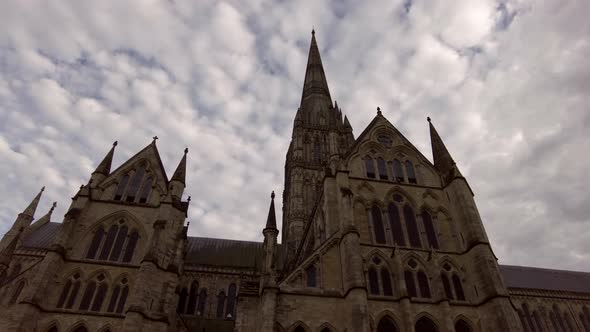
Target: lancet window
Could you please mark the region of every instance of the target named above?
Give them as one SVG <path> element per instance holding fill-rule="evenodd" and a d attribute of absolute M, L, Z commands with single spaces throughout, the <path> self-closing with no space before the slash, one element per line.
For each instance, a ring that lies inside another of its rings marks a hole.
<path fill-rule="evenodd" d="M 153 184 L 153 176 L 148 172 L 145 164 L 142 164 L 135 169 L 132 175 L 128 174 L 124 175 L 119 182 L 113 199 L 120 201 L 140 203 L 147 203 Z"/>
<path fill-rule="evenodd" d="M 124 277 L 114 288 L 111 294 L 111 296 L 107 310 L 109 312 L 122 313 L 126 302 L 129 291 L 128 280 Z"/>
<path fill-rule="evenodd" d="M 372 208 L 370 213 L 373 226 L 375 243 L 380 244 L 385 244 L 386 240 L 384 226 L 382 218 L 382 213 L 380 208 L 375 204 Z"/>
<path fill-rule="evenodd" d="M 106 277 L 102 274 L 100 274 L 94 279 L 89 281 L 86 285 L 85 291 L 80 304 L 79 310 L 83 310 L 100 311 L 108 290 L 108 286 L 106 281 Z"/>
<path fill-rule="evenodd" d="M 393 292 L 392 281 L 391 275 L 384 261 L 378 256 L 374 256 L 372 259 L 369 267 L 367 277 L 368 275 L 369 291 L 373 295 L 393 296 Z"/>
<path fill-rule="evenodd" d="M 117 223 L 110 226 L 107 231 L 101 226 L 98 227 L 95 232 L 87 252 L 86 259 L 110 260 L 109 261 L 128 263 L 131 262 L 139 237 L 138 231 L 134 230 L 129 231 L 129 228 L 125 219 L 121 219 Z"/>
<path fill-rule="evenodd" d="M 312 264 L 305 269 L 306 281 L 306 286 L 309 287 L 317 287 L 317 270 L 315 265 L 313 264 Z"/>
<path fill-rule="evenodd" d="M 430 289 L 428 278 L 425 272 L 420 268 L 418 263 L 414 259 L 410 259 L 407 264 L 406 269 L 404 273 L 404 277 L 408 294 L 411 297 L 431 298 L 431 294 Z"/>
<path fill-rule="evenodd" d="M 456 269 L 452 267 L 449 263 L 444 263 L 442 267 L 441 274 L 441 279 L 445 293 L 446 298 L 453 300 L 457 300 L 464 301 L 465 297 L 464 291 L 461 279 Z"/>
<path fill-rule="evenodd" d="M 63 287 L 62 292 L 58 301 L 56 307 L 59 308 L 71 309 L 75 302 L 81 286 L 80 273 L 76 273 L 70 277 L 66 282 Z"/>

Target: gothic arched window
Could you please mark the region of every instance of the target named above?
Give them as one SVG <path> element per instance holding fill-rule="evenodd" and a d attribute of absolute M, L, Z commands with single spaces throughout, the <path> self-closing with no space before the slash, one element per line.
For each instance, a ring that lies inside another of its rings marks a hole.
<path fill-rule="evenodd" d="M 393 173 L 395 181 L 400 182 L 405 182 L 404 177 L 402 166 L 399 160 L 398 159 L 394 159 L 393 164 Z"/>
<path fill-rule="evenodd" d="M 151 192 L 152 186 L 154 181 L 153 178 L 147 170 L 146 164 L 141 164 L 135 171 L 132 177 L 128 174 L 124 175 L 118 185 L 114 198 L 116 200 L 130 202 L 147 203 L 149 195 Z"/>
<path fill-rule="evenodd" d="M 124 175 L 118 185 L 115 196 L 114 195 L 114 200 L 121 200 L 123 196 L 129 180 L 129 175 Z"/>
<path fill-rule="evenodd" d="M 371 157 L 367 156 L 365 159 L 366 176 L 369 178 L 375 178 L 375 168 L 374 161 Z"/>
<path fill-rule="evenodd" d="M 406 169 L 406 173 L 408 178 L 408 182 L 414 184 L 418 183 L 417 182 L 417 180 L 415 172 L 414 167 L 411 161 L 407 160 L 405 163 Z"/>
<path fill-rule="evenodd" d="M 96 255 L 100 248 L 100 252 L 98 259 L 100 260 L 121 261 L 128 264 L 132 259 L 133 255 L 139 236 L 138 232 L 136 230 L 132 230 L 130 236 L 128 232 L 129 230 L 125 220 L 121 219 L 117 224 L 113 224 L 109 227 L 105 238 L 102 226 L 97 229 L 90 244 L 86 257 L 88 259 L 96 259 Z"/>
<path fill-rule="evenodd" d="M 415 284 L 414 276 L 413 272 L 406 270 L 404 273 L 404 277 L 407 291 L 409 296 L 412 297 L 417 297 L 417 292 Z"/>
<path fill-rule="evenodd" d="M 413 210 L 410 206 L 406 204 L 403 209 L 405 222 L 406 222 L 406 226 L 411 246 L 413 247 L 420 248 L 422 247 L 419 234 L 418 228 Z"/>
<path fill-rule="evenodd" d="M 199 284 L 196 280 L 191 283 L 191 285 L 188 298 L 188 303 L 186 311 L 186 314 L 193 315 L 195 314 Z"/>
<path fill-rule="evenodd" d="M 390 317 L 386 316 L 379 321 L 377 328 L 377 332 L 397 332 L 394 322 Z"/>
<path fill-rule="evenodd" d="M 231 319 L 235 317 L 235 306 L 237 294 L 237 289 L 236 285 L 233 283 L 229 285 L 228 294 L 226 313 L 226 318 L 230 318 Z"/>
<path fill-rule="evenodd" d="M 435 249 L 439 249 L 439 246 L 436 234 L 432 220 L 432 218 L 429 212 L 423 209 L 422 213 L 422 217 L 423 223 L 425 228 L 429 246 Z"/>
<path fill-rule="evenodd" d="M 88 332 L 88 330 L 85 326 L 81 326 L 77 328 L 72 332 Z"/>
<path fill-rule="evenodd" d="M 48 332 L 59 332 L 56 326 L 55 325 L 53 326 L 46 331 Z"/>
<path fill-rule="evenodd" d="M 379 173 L 379 178 L 381 179 L 388 180 L 387 167 L 385 160 L 382 158 L 380 156 L 377 160 L 378 169 Z"/>
<path fill-rule="evenodd" d="M 373 206 L 371 210 L 371 215 L 373 223 L 374 232 L 375 238 L 375 242 L 379 244 L 385 244 L 386 242 L 385 234 L 382 219 L 382 214 L 380 208 L 377 206 Z"/>
<path fill-rule="evenodd" d="M 86 258 L 91 259 L 95 259 L 96 255 L 104 236 L 104 230 L 102 226 L 100 226 L 95 232 L 90 246 L 88 250 Z"/>
<path fill-rule="evenodd" d="M 153 180 L 151 176 L 148 176 L 146 180 L 144 181 L 140 195 L 139 202 L 140 203 L 146 203 L 152 188 L 152 184 Z"/>
<path fill-rule="evenodd" d="M 370 268 L 368 271 L 370 291 L 371 294 L 375 295 L 379 295 L 379 282 L 377 272 L 374 268 Z"/>
<path fill-rule="evenodd" d="M 221 290 L 217 297 L 218 301 L 217 304 L 217 308 L 216 317 L 219 318 L 223 318 L 224 314 L 225 304 L 226 296 L 224 291 L 222 290 Z"/>
<path fill-rule="evenodd" d="M 306 283 L 307 287 L 317 287 L 317 282 L 316 269 L 315 265 L 311 264 L 313 265 L 308 266 L 305 271 L 306 273 Z"/>
<path fill-rule="evenodd" d="M 471 332 L 471 328 L 464 320 L 460 319 L 455 323 L 455 332 Z"/>
<path fill-rule="evenodd" d="M 120 283 L 116 285 L 112 292 L 110 301 L 108 306 L 107 311 L 110 312 L 122 313 L 127 297 L 129 291 L 127 283 L 128 282 L 126 278 L 123 278 Z"/>
<path fill-rule="evenodd" d="M 390 202 L 388 209 L 392 235 L 395 244 L 405 246 L 405 241 L 400 218 L 398 207 L 394 204 Z"/>
<path fill-rule="evenodd" d="M 136 169 L 136 171 L 131 180 L 128 188 L 127 193 L 126 201 L 129 202 L 134 202 L 136 197 L 137 191 L 138 191 L 142 181 L 145 174 L 145 169 L 146 171 L 145 165 L 142 165 Z"/>
<path fill-rule="evenodd" d="M 294 331 L 295 332 L 306 332 L 304 328 L 302 326 L 298 326 Z"/>
<path fill-rule="evenodd" d="M 119 228 L 118 234 L 114 243 L 114 246 L 112 251 L 111 252 L 109 260 L 112 261 L 118 261 L 121 255 L 122 249 L 125 241 L 126 241 L 128 230 L 127 226 L 123 225 Z"/>
<path fill-rule="evenodd" d="M 106 279 L 103 274 L 99 274 L 95 280 L 91 280 L 87 285 L 78 310 L 88 310 L 92 306 L 92 311 L 100 311 L 103 302 L 108 289 L 108 285 L 106 283 Z"/>
<path fill-rule="evenodd" d="M 415 327 L 415 332 L 438 332 L 438 330 L 435 324 L 430 319 L 426 317 L 422 317 L 416 322 Z"/>
<path fill-rule="evenodd" d="M 72 308 L 80 288 L 80 273 L 76 273 L 69 279 L 68 279 L 64 285 L 56 306 L 57 308 L 61 308 L 65 306 L 66 310 Z M 67 299 L 67 304 L 66 302 Z"/>
<path fill-rule="evenodd" d="M 207 292 L 205 288 L 202 288 L 199 294 L 198 300 L 197 311 L 197 315 L 204 315 L 205 308 L 207 299 Z"/>
<path fill-rule="evenodd" d="M 23 280 L 21 280 L 17 285 L 8 304 L 15 304 L 17 301 L 25 285 L 25 281 Z"/>

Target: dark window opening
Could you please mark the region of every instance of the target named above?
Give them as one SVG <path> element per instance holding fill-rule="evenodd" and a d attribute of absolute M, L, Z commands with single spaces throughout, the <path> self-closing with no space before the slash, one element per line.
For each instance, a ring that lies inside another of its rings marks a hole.
<path fill-rule="evenodd" d="M 438 332 L 438 330 L 435 324 L 431 320 L 426 317 L 422 317 L 416 322 L 415 327 L 415 331 L 418 332 Z"/>
<path fill-rule="evenodd" d="M 217 309 L 216 316 L 218 318 L 223 318 L 224 314 L 225 304 L 226 296 L 224 291 L 221 291 L 218 295 Z"/>
<path fill-rule="evenodd" d="M 408 177 L 408 182 L 414 184 L 418 183 L 417 182 L 417 180 L 415 172 L 413 165 L 411 161 L 407 160 L 405 163 L 406 169 L 406 173 Z"/>
<path fill-rule="evenodd" d="M 426 275 L 423 271 L 418 271 L 417 276 L 419 287 L 420 289 L 421 297 L 426 298 L 430 298 L 431 296 L 428 280 L 427 276 Z"/>
<path fill-rule="evenodd" d="M 199 294 L 198 300 L 197 311 L 197 315 L 204 315 L 205 307 L 207 299 L 207 293 L 206 289 L 202 288 Z"/>
<path fill-rule="evenodd" d="M 381 319 L 378 324 L 377 328 L 377 332 L 397 332 L 397 330 L 394 323 L 392 319 L 386 316 Z"/>
<path fill-rule="evenodd" d="M 121 200 L 125 191 L 127 184 L 129 180 L 129 175 L 125 175 L 121 180 L 118 185 L 116 193 L 114 197 L 114 200 Z"/>
<path fill-rule="evenodd" d="M 314 265 L 310 265 L 306 270 L 306 283 L 307 287 L 317 287 L 317 282 L 316 277 L 317 279 L 316 272 L 316 268 Z"/>
<path fill-rule="evenodd" d="M 188 298 L 188 303 L 186 311 L 186 314 L 193 315 L 195 314 L 196 307 L 197 303 L 198 291 L 199 285 L 197 281 L 193 281 L 191 284 L 190 290 Z"/>
<path fill-rule="evenodd" d="M 370 293 L 374 295 L 379 295 L 379 282 L 377 272 L 374 268 L 370 268 L 368 271 Z"/>
<path fill-rule="evenodd" d="M 393 173 L 395 181 L 400 182 L 405 182 L 404 178 L 403 171 L 400 161 L 398 159 L 394 159 L 393 164 Z"/>
<path fill-rule="evenodd" d="M 465 300 L 465 297 L 461 281 L 457 274 L 453 274 L 452 278 L 453 284 L 458 301 L 459 300 Z"/>
<path fill-rule="evenodd" d="M 90 281 L 87 286 L 81 302 L 79 308 L 81 310 L 88 310 L 96 289 L 96 284 L 94 281 Z"/>
<path fill-rule="evenodd" d="M 377 162 L 379 174 L 379 178 L 382 179 L 386 180 L 388 179 L 387 168 L 386 162 L 381 157 L 377 159 Z"/>
<path fill-rule="evenodd" d="M 134 202 L 141 183 L 143 179 L 145 172 L 145 166 L 140 166 L 136 171 L 131 181 L 130 182 L 127 192 L 126 202 Z"/>
<path fill-rule="evenodd" d="M 386 242 L 385 234 L 382 219 L 382 214 L 380 209 L 376 206 L 375 206 L 371 209 L 371 213 L 372 217 L 375 236 L 375 242 L 379 244 L 385 244 Z"/>
<path fill-rule="evenodd" d="M 235 305 L 236 301 L 237 289 L 236 285 L 232 283 L 229 287 L 228 291 L 228 295 L 226 313 L 226 318 L 230 318 L 231 319 L 235 317 Z"/>
<path fill-rule="evenodd" d="M 368 157 L 365 160 L 366 174 L 368 178 L 375 178 L 375 168 L 373 159 L 372 159 Z"/>
<path fill-rule="evenodd" d="M 406 226 L 408 233 L 411 247 L 421 248 L 422 247 L 419 234 L 418 228 L 415 217 L 413 209 L 409 205 L 405 205 L 403 209 L 405 222 L 406 222 Z"/>
<path fill-rule="evenodd" d="M 439 249 L 439 246 L 431 215 L 425 209 L 422 213 L 422 217 L 429 245 L 431 247 L 435 249 Z"/>
<path fill-rule="evenodd" d="M 460 319 L 455 323 L 455 332 L 471 332 L 471 328 L 464 320 Z"/>
<path fill-rule="evenodd" d="M 407 291 L 409 296 L 412 297 L 417 297 L 417 292 L 413 273 L 410 271 L 405 271 L 404 273 L 404 277 Z"/>
<path fill-rule="evenodd" d="M 148 177 L 144 182 L 143 185 L 140 195 L 139 203 L 146 203 L 149 195 L 151 191 L 152 187 L 152 181 L 153 181 L 152 177 Z"/>
<path fill-rule="evenodd" d="M 397 245 L 405 246 L 405 241 L 402 228 L 401 221 L 398 208 L 395 204 L 391 203 L 388 208 L 389 212 L 389 216 L 391 227 L 392 237 L 394 241 Z"/>
<path fill-rule="evenodd" d="M 87 254 L 86 258 L 91 259 L 95 259 L 97 252 L 102 241 L 104 236 L 104 229 L 100 226 L 95 232 L 90 246 Z"/>
<path fill-rule="evenodd" d="M 446 274 L 445 273 L 441 273 L 441 279 L 443 284 L 444 292 L 445 290 L 445 295 L 447 299 L 452 299 L 454 298 L 452 292 L 449 280 Z"/>
<path fill-rule="evenodd" d="M 393 296 L 393 293 L 391 280 L 389 271 L 385 268 L 384 268 L 382 269 L 381 270 L 381 280 L 383 287 L 383 295 L 388 296 Z"/>

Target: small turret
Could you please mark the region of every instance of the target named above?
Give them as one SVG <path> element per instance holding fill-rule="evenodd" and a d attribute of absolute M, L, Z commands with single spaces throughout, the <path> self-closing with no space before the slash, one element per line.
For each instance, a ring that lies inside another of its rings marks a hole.
<path fill-rule="evenodd" d="M 268 215 L 265 228 L 263 229 L 264 241 L 265 258 L 264 273 L 274 275 L 277 243 L 277 238 L 279 232 L 276 225 L 276 218 L 274 202 L 275 195 L 274 190 L 271 194 L 271 201 Z M 269 282 L 274 282 L 274 278 L 270 278 Z"/>
<path fill-rule="evenodd" d="M 46 188 L 43 186 L 40 191 L 35 197 L 32 201 L 19 216 L 22 215 L 27 217 L 30 218 L 29 224 L 33 219 L 37 208 L 37 207 L 43 192 Z"/>
<path fill-rule="evenodd" d="M 53 202 L 52 206 L 48 212 L 42 217 L 37 220 L 32 224 L 29 227 L 26 231 L 29 233 L 37 229 L 50 222 L 52 214 L 57 204 L 56 202 Z"/>

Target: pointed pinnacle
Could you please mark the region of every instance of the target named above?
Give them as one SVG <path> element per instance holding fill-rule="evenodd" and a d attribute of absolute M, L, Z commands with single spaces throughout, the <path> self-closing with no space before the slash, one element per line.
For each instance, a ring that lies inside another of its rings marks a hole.
<path fill-rule="evenodd" d="M 276 229 L 276 217 L 274 203 L 275 194 L 272 190 L 271 197 L 271 201 L 265 229 Z"/>
<path fill-rule="evenodd" d="M 40 191 L 35 197 L 29 205 L 22 213 L 31 217 L 32 218 L 33 218 L 39 202 L 42 194 L 45 189 L 45 186 L 43 186 Z"/>
<path fill-rule="evenodd" d="M 453 159 L 448 151 L 436 129 L 428 116 L 429 124 L 433 157 L 434 167 L 441 173 L 446 174 L 450 171 L 455 163 Z"/>
<path fill-rule="evenodd" d="M 186 157 L 188 152 L 188 148 L 185 148 L 184 153 L 184 154 L 175 171 L 170 181 L 177 181 L 182 183 L 185 184 L 186 174 Z"/>
<path fill-rule="evenodd" d="M 315 31 L 312 35 L 307 63 L 302 96 L 302 102 L 307 97 L 311 95 L 322 95 L 329 98 L 331 105 L 331 99 L 325 74 L 321 60 L 321 58 L 315 36 Z"/>
<path fill-rule="evenodd" d="M 116 140 L 112 145 L 112 147 L 105 157 L 97 167 L 95 171 L 92 173 L 98 173 L 106 175 L 109 175 L 114 154 L 115 147 L 116 147 L 118 143 Z"/>

